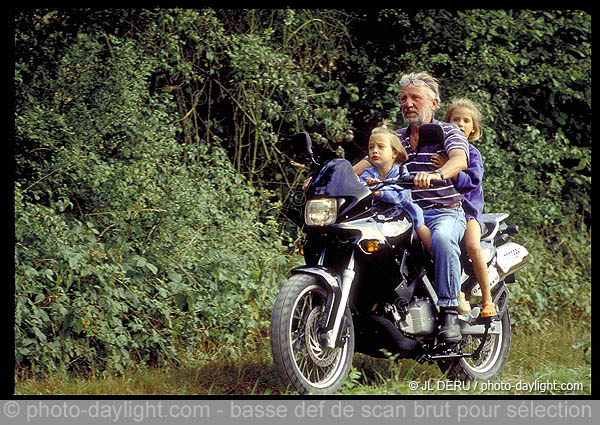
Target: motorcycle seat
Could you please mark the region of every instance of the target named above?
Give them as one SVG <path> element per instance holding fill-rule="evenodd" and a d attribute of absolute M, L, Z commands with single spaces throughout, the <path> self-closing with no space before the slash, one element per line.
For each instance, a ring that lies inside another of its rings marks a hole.
<path fill-rule="evenodd" d="M 483 226 L 481 240 L 483 241 L 490 242 L 492 241 L 498 230 L 500 223 L 510 215 L 506 213 L 489 213 L 481 215 Z"/>

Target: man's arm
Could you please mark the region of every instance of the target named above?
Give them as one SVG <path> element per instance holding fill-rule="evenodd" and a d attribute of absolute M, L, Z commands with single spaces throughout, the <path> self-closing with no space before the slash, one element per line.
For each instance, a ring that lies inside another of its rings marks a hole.
<path fill-rule="evenodd" d="M 460 172 L 466 169 L 468 165 L 467 161 L 467 157 L 465 151 L 461 149 L 454 149 L 449 152 L 448 157 L 448 161 L 438 169 L 443 172 L 443 178 L 447 179 L 455 177 Z"/>
<path fill-rule="evenodd" d="M 363 159 L 353 166 L 353 168 L 354 172 L 359 176 L 361 176 L 365 169 L 366 169 L 372 166 L 372 165 L 368 160 L 364 159 Z"/>
<path fill-rule="evenodd" d="M 448 161 L 439 169 L 443 175 L 443 179 L 453 178 L 455 176 L 461 171 L 466 169 L 468 164 L 466 152 L 462 149 L 452 149 L 448 154 Z M 420 172 L 415 175 L 414 182 L 415 189 L 424 189 L 429 188 L 432 180 L 441 180 L 442 176 L 438 172 L 432 173 Z"/>

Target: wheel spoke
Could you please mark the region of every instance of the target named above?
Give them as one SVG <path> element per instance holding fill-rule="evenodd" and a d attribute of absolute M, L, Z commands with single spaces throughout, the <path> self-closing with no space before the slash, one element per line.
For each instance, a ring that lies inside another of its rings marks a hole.
<path fill-rule="evenodd" d="M 336 369 L 339 365 L 341 349 L 337 348 L 332 350 L 322 346 L 318 338 L 318 324 L 323 308 L 324 297 L 317 301 L 316 294 L 313 292 L 305 294 L 306 296 L 301 302 L 303 312 L 302 319 L 304 330 L 301 334 L 294 335 L 294 341 L 299 344 L 303 344 L 303 349 L 302 356 L 296 353 L 298 369 L 306 379 L 315 384 L 326 382 L 331 376 L 335 375 Z"/>
<path fill-rule="evenodd" d="M 502 349 L 503 340 L 502 331 L 496 334 L 489 334 L 484 338 L 486 338 L 478 359 L 470 358 L 465 358 L 464 360 L 465 366 L 471 370 L 475 374 L 485 373 L 492 369 L 498 360 Z M 480 345 L 482 341 L 483 336 L 468 336 L 465 346 L 466 351 L 475 352 Z"/>

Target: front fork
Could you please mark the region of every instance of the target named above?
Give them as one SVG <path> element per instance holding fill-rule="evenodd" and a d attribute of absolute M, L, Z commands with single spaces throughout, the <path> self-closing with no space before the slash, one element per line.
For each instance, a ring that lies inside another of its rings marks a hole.
<path fill-rule="evenodd" d="M 291 273 L 298 274 L 308 274 L 317 277 L 321 282 L 328 293 L 326 305 L 319 335 L 319 342 L 324 346 L 330 348 L 340 347 L 344 345 L 345 341 L 341 332 L 346 329 L 345 314 L 355 275 L 354 266 L 354 249 L 352 252 L 348 264 L 341 277 L 336 273 L 324 266 L 325 247 L 316 266 L 303 266 L 293 269 Z"/>
<path fill-rule="evenodd" d="M 340 330 L 343 320 L 355 275 L 354 266 L 354 251 L 353 249 L 350 259 L 346 268 L 342 273 L 341 292 L 339 296 L 339 303 L 334 298 L 332 305 L 337 305 L 337 309 L 334 309 L 329 316 L 327 324 L 324 330 L 320 336 L 321 342 L 327 347 L 332 349 L 343 344 L 342 335 L 340 335 Z M 321 259 L 324 258 L 322 254 Z M 332 292 L 333 296 L 335 297 L 334 293 Z"/>

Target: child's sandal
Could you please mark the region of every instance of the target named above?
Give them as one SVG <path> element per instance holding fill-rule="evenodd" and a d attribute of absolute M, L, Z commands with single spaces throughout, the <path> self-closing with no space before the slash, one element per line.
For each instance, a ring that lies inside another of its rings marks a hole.
<path fill-rule="evenodd" d="M 484 304 L 483 302 L 483 307 L 480 314 L 480 317 L 492 317 L 497 315 L 497 312 L 495 306 L 492 302 L 485 302 Z"/>
<path fill-rule="evenodd" d="M 461 291 L 459 294 L 459 305 L 457 310 L 459 314 L 467 314 L 471 312 L 471 306 L 469 302 L 465 298 L 465 294 Z"/>

